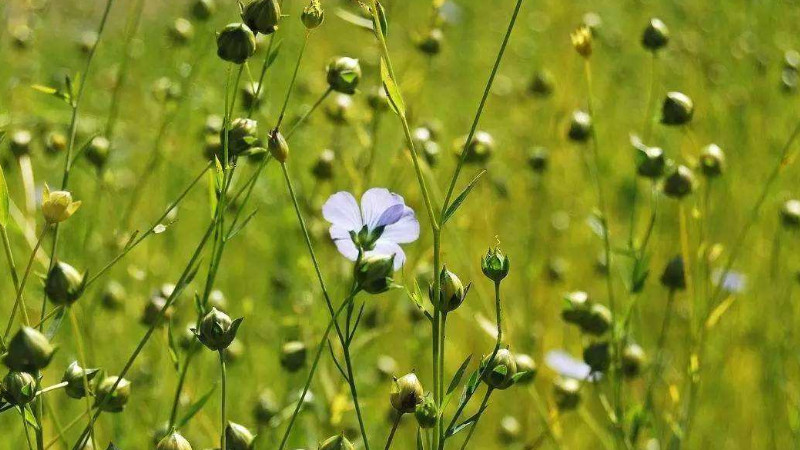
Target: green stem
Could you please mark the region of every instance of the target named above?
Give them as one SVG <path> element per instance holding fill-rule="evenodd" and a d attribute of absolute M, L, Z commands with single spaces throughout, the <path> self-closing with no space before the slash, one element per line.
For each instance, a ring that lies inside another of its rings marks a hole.
<path fill-rule="evenodd" d="M 275 129 L 279 129 L 284 117 L 296 80 L 301 63 L 310 35 L 310 30 L 306 30 L 302 46 L 301 47 L 293 73 L 289 87 L 284 100 Z"/>
<path fill-rule="evenodd" d="M 311 115 L 321 104 L 332 92 L 332 88 L 329 87 L 317 100 L 308 111 L 295 122 L 286 134 L 285 138 L 287 141 Z"/>
<path fill-rule="evenodd" d="M 392 427 L 385 446 L 385 450 L 389 450 L 393 441 L 395 434 L 402 417 L 402 413 L 397 413 Z"/>
<path fill-rule="evenodd" d="M 187 351 L 179 376 L 179 378 L 172 404 L 167 430 L 171 430 L 176 423 L 182 389 L 186 379 L 191 361 L 197 352 L 194 340 Z"/>
<path fill-rule="evenodd" d="M 489 398 L 492 393 L 494 389 L 488 386 L 485 396 L 484 396 L 478 411 L 477 416 L 474 422 L 471 426 L 470 430 L 466 438 L 461 447 L 461 450 L 465 450 L 474 433 L 479 421 L 483 414 L 487 406 Z"/>
<path fill-rule="evenodd" d="M 21 280 L 16 291 L 15 301 L 3 337 L 3 341 L 7 340 L 10 331 L 18 309 L 20 309 L 25 326 L 30 326 L 30 321 L 24 299 L 23 291 L 31 271 L 32 265 L 36 255 L 50 226 L 45 224 L 32 251 Z"/>
<path fill-rule="evenodd" d="M 220 439 L 221 445 L 220 449 L 226 449 L 226 441 L 225 430 L 227 421 L 226 418 L 226 386 L 227 382 L 225 358 L 223 350 L 219 350 L 219 357 L 221 377 L 221 435 Z"/>
<path fill-rule="evenodd" d="M 84 396 L 86 404 L 86 413 L 91 415 L 92 407 L 90 392 L 88 376 L 85 369 L 88 367 L 82 337 L 80 333 L 81 328 L 73 307 L 68 308 L 74 337 L 79 358 L 79 363 L 84 370 L 83 371 L 82 382 L 84 390 L 87 395 Z M 93 426 L 90 422 L 90 438 L 94 441 L 94 431 Z"/>
<path fill-rule="evenodd" d="M 270 34 L 270 40 L 268 46 L 264 59 L 261 70 L 257 86 L 254 94 L 254 102 L 250 106 L 247 117 L 251 118 L 255 110 L 255 108 L 258 103 L 258 99 L 262 91 L 263 81 L 265 77 L 267 70 L 269 66 L 270 54 L 271 56 L 274 41 L 275 33 Z"/>

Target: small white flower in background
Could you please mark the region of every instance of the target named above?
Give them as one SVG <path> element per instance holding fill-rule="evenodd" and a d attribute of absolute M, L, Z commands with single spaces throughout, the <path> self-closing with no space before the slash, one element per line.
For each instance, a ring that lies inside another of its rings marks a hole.
<path fill-rule="evenodd" d="M 545 356 L 545 362 L 547 366 L 562 376 L 582 381 L 587 380 L 593 382 L 599 380 L 603 374 L 596 372 L 593 373 L 589 365 L 575 358 L 564 350 L 551 350 Z"/>
<path fill-rule="evenodd" d="M 394 270 L 401 268 L 405 261 L 405 255 L 399 244 L 411 243 L 419 237 L 420 227 L 413 210 L 404 204 L 404 198 L 384 188 L 371 188 L 362 195 L 360 207 L 353 195 L 348 192 L 341 191 L 331 195 L 322 208 L 324 218 L 331 223 L 330 234 L 340 253 L 352 261 L 356 261 L 360 251 L 365 257 L 373 255 L 394 255 Z"/>

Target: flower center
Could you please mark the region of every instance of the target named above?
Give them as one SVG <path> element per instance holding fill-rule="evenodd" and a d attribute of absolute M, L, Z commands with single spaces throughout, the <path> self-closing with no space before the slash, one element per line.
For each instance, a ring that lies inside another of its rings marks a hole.
<path fill-rule="evenodd" d="M 350 235 L 357 248 L 364 252 L 373 250 L 377 241 L 381 236 L 386 226 L 379 226 L 370 230 L 365 224 L 359 232 L 351 231 Z"/>

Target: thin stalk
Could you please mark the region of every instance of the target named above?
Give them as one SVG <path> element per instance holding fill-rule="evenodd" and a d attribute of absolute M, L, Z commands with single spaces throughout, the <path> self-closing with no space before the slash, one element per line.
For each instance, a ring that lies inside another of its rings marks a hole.
<path fill-rule="evenodd" d="M 389 450 L 393 441 L 395 434 L 402 417 L 402 413 L 397 413 L 392 427 L 385 446 L 385 450 Z"/>
<path fill-rule="evenodd" d="M 30 274 L 32 265 L 36 255 L 50 226 L 46 224 L 43 228 L 32 251 L 16 293 L 15 301 L 3 337 L 3 341 L 7 340 L 10 331 L 17 311 L 20 308 L 24 323 L 26 326 L 30 326 L 30 321 L 24 299 L 23 292 L 25 285 Z"/>
<path fill-rule="evenodd" d="M 78 352 L 79 363 L 84 368 L 88 368 L 87 363 L 83 340 L 80 332 L 81 328 L 75 313 L 74 307 L 69 307 L 68 311 L 72 327 L 73 334 Z M 87 394 L 90 393 L 88 375 L 84 369 L 82 378 L 82 382 L 84 390 L 87 395 L 84 396 L 86 404 L 86 410 L 87 415 L 91 414 L 92 408 L 91 396 Z M 94 438 L 94 431 L 93 426 L 90 422 L 90 436 L 93 442 Z"/>
<path fill-rule="evenodd" d="M 53 438 L 44 446 L 45 450 L 50 448 L 60 441 L 65 440 L 63 434 L 63 433 L 67 431 L 73 427 L 83 419 L 83 417 L 87 415 L 87 411 L 82 411 L 81 414 L 76 417 L 71 421 L 65 425 L 58 435 Z"/>
<path fill-rule="evenodd" d="M 480 419 L 487 406 L 489 398 L 492 393 L 494 389 L 489 387 L 486 392 L 485 396 L 484 396 L 478 411 L 477 416 L 474 421 L 466 438 L 461 447 L 461 450 L 465 450 L 468 444 L 472 437 Z"/>
<path fill-rule="evenodd" d="M 176 423 L 182 389 L 185 382 L 191 360 L 197 352 L 196 344 L 193 342 L 187 352 L 179 375 L 178 383 L 173 400 L 170 416 L 167 429 L 170 430 Z"/>
<path fill-rule="evenodd" d="M 652 132 L 653 115 L 655 103 L 655 94 L 657 82 L 657 68 L 658 54 L 654 50 L 651 54 L 652 55 L 651 62 L 650 83 L 648 95 L 647 106 L 645 112 L 643 131 L 643 139 L 645 143 L 649 142 Z"/>
<path fill-rule="evenodd" d="M 255 101 L 250 105 L 247 116 L 249 118 L 251 118 L 255 110 L 255 107 L 258 102 L 257 98 L 258 99 L 261 94 L 263 85 L 263 81 L 265 77 L 269 64 L 270 56 L 271 55 L 274 41 L 275 33 L 271 33 L 268 47 L 265 55 L 260 74 L 254 97 Z"/>
<path fill-rule="evenodd" d="M 123 87 L 128 77 L 131 58 L 131 47 L 141 21 L 145 0 L 137 0 L 130 8 L 132 12 L 129 16 L 126 28 L 125 38 L 119 72 L 112 93 L 110 106 L 104 134 L 106 138 L 112 139 L 119 114 L 120 101 Z"/>
<path fill-rule="evenodd" d="M 342 342 L 343 346 L 343 351 L 347 375 L 347 381 L 349 385 L 360 429 L 365 449 L 369 450 L 368 438 L 360 405 L 358 398 L 357 388 L 355 382 L 355 378 L 350 350 L 350 342 Z M 349 304 L 352 305 L 352 296 Z"/>
<path fill-rule="evenodd" d="M 226 386 L 227 382 L 225 358 L 223 350 L 219 350 L 219 357 L 221 377 L 221 435 L 220 439 L 221 445 L 220 449 L 226 449 L 226 441 L 225 430 L 227 421 L 226 420 Z"/>
<path fill-rule="evenodd" d="M 65 381 L 47 387 L 40 390 L 36 392 L 36 396 L 44 395 L 44 394 L 66 387 L 69 383 Z"/>
<path fill-rule="evenodd" d="M 329 87 L 317 100 L 307 112 L 296 121 L 285 135 L 285 139 L 288 140 L 310 116 L 333 91 L 332 88 Z"/>
<path fill-rule="evenodd" d="M 296 80 L 297 76 L 302 60 L 310 35 L 310 30 L 306 30 L 304 37 L 303 43 L 301 47 L 293 73 L 279 116 L 275 129 L 279 129 L 284 117 Z"/>

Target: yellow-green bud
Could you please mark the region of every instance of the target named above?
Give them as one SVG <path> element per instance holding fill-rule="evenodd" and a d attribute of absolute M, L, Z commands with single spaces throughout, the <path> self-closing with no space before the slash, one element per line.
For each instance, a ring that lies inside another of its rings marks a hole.
<path fill-rule="evenodd" d="M 353 101 L 351 96 L 346 94 L 339 94 L 334 97 L 333 101 L 328 104 L 325 109 L 326 116 L 334 123 L 339 125 L 348 123 L 353 106 Z"/>
<path fill-rule="evenodd" d="M 459 139 L 455 147 L 455 154 L 460 157 L 462 150 L 464 153 L 463 157 L 465 163 L 474 164 L 482 164 L 487 162 L 491 157 L 494 152 L 495 146 L 495 142 L 492 136 L 486 131 L 476 131 L 469 143 L 464 147 L 466 141 L 466 137 Z"/>
<path fill-rule="evenodd" d="M 498 283 L 504 279 L 508 274 L 510 269 L 510 265 L 508 257 L 497 247 L 493 249 L 490 248 L 481 260 L 481 268 L 485 276 L 496 283 Z"/>
<path fill-rule="evenodd" d="M 318 450 L 355 450 L 355 446 L 342 434 L 340 434 L 329 438 L 319 445 Z"/>
<path fill-rule="evenodd" d="M 172 432 L 159 441 L 157 445 L 156 450 L 192 450 L 192 446 L 190 444 L 181 434 L 176 431 L 172 431 Z"/>
<path fill-rule="evenodd" d="M 78 42 L 78 46 L 81 52 L 85 54 L 89 54 L 95 47 L 98 41 L 98 36 L 97 32 L 93 31 L 87 31 L 82 33 L 80 37 Z"/>
<path fill-rule="evenodd" d="M 131 382 L 125 379 L 114 376 L 109 376 L 104 379 L 98 384 L 95 402 L 95 406 L 106 412 L 122 412 L 129 399 Z M 112 391 L 115 384 L 118 386 Z"/>
<path fill-rule="evenodd" d="M 262 391 L 257 400 L 253 409 L 253 416 L 258 423 L 262 425 L 268 425 L 273 418 L 280 412 L 280 408 L 272 391 L 267 389 L 267 390 Z"/>
<path fill-rule="evenodd" d="M 185 44 L 193 38 L 194 34 L 194 28 L 191 22 L 185 18 L 179 17 L 173 23 L 169 31 L 169 35 L 174 42 L 178 44 Z"/>
<path fill-rule="evenodd" d="M 228 315 L 212 307 L 211 311 L 206 314 L 200 321 L 199 328 L 196 333 L 199 341 L 208 348 L 213 351 L 219 351 L 228 347 L 236 336 L 239 327 L 243 319 L 241 318 L 232 321 Z"/>
<path fill-rule="evenodd" d="M 438 410 L 435 402 L 430 393 L 424 397 L 421 403 L 416 406 L 414 413 L 415 413 L 415 417 L 420 427 L 424 429 L 429 429 L 435 426 L 438 415 Z"/>
<path fill-rule="evenodd" d="M 585 58 L 589 58 L 592 53 L 592 31 L 587 25 L 581 25 L 580 27 L 571 33 L 571 41 L 574 48 L 578 53 L 580 55 Z"/>
<path fill-rule="evenodd" d="M 268 142 L 268 150 L 275 160 L 281 163 L 285 163 L 289 155 L 289 147 L 287 142 L 282 134 L 279 130 L 275 129 L 270 134 Z"/>
<path fill-rule="evenodd" d="M 515 359 L 511 352 L 507 349 L 503 348 L 498 350 L 493 359 L 491 354 L 486 356 L 481 363 L 482 380 L 489 386 L 493 388 L 503 390 L 508 388 L 513 385 L 515 376 L 517 372 L 517 367 Z"/>
<path fill-rule="evenodd" d="M 79 399 L 84 397 L 87 395 L 84 382 L 84 375 L 88 384 L 99 373 L 99 369 L 84 369 L 80 367 L 77 361 L 73 361 L 66 369 L 62 378 L 62 382 L 68 383 L 65 388 L 65 392 L 70 398 Z"/>
<path fill-rule="evenodd" d="M 253 450 L 255 437 L 246 427 L 229 421 L 225 429 L 226 449 L 224 450 Z"/>
<path fill-rule="evenodd" d="M 86 159 L 98 170 L 103 169 L 108 159 L 110 151 L 110 143 L 108 139 L 103 136 L 95 136 L 90 142 L 85 151 Z"/>
<path fill-rule="evenodd" d="M 354 268 L 355 276 L 359 289 L 371 294 L 379 294 L 387 291 L 392 287 L 393 283 L 394 260 L 395 256 L 391 255 L 372 254 L 361 259 Z"/>
<path fill-rule="evenodd" d="M 66 150 L 67 144 L 68 144 L 66 136 L 62 133 L 57 131 L 52 131 L 47 134 L 45 141 L 45 149 L 48 153 L 53 155 L 58 154 Z"/>
<path fill-rule="evenodd" d="M 280 360 L 281 366 L 286 370 L 290 372 L 295 372 L 301 369 L 305 365 L 307 350 L 306 345 L 300 341 L 289 341 L 282 345 Z"/>
<path fill-rule="evenodd" d="M 119 309 L 125 301 L 127 297 L 126 291 L 123 285 L 115 280 L 111 280 L 106 285 L 101 297 L 101 302 L 104 308 L 111 310 Z"/>
<path fill-rule="evenodd" d="M 315 29 L 323 23 L 325 15 L 319 0 L 311 0 L 309 4 L 303 9 L 301 16 L 301 20 L 306 29 Z"/>
<path fill-rule="evenodd" d="M 46 337 L 34 328 L 23 326 L 19 330 L 8 343 L 7 348 L 7 353 L 2 361 L 7 367 L 13 371 L 35 372 L 45 368 L 50 362 L 54 354 L 55 350 Z"/>
<path fill-rule="evenodd" d="M 49 224 L 53 224 L 63 222 L 72 216 L 78 209 L 81 205 L 81 201 L 74 202 L 71 193 L 67 191 L 50 191 L 46 183 L 43 188 L 42 199 L 42 212 L 45 219 Z"/>
<path fill-rule="evenodd" d="M 622 372 L 627 377 L 634 377 L 639 375 L 647 362 L 647 357 L 642 347 L 634 343 L 629 343 L 624 347 L 621 360 Z"/>
<path fill-rule="evenodd" d="M 706 177 L 713 178 L 722 175 L 725 168 L 725 161 L 726 163 L 725 155 L 721 148 L 715 144 L 712 143 L 704 147 L 701 152 L 700 159 L 700 167 L 702 172 Z"/>
<path fill-rule="evenodd" d="M 256 136 L 258 131 L 258 123 L 254 120 L 246 118 L 237 118 L 232 121 L 229 126 L 229 130 L 227 134 L 228 138 L 228 155 L 231 160 L 253 147 L 258 146 L 258 141 Z M 225 133 L 224 130 L 220 132 L 219 142 L 224 146 Z M 223 147 L 221 147 L 218 157 L 221 161 L 223 158 Z"/>
<path fill-rule="evenodd" d="M 208 20 L 212 16 L 216 9 L 216 5 L 215 0 L 195 0 L 194 4 L 192 5 L 191 12 L 194 18 L 198 20 L 203 21 Z"/>
<path fill-rule="evenodd" d="M 243 18 L 248 27 L 254 32 L 261 33 L 267 35 L 276 31 L 278 27 L 278 23 L 281 18 L 281 9 L 278 0 L 256 0 L 244 7 Z"/>
<path fill-rule="evenodd" d="M 12 371 L 5 376 L 0 387 L 0 397 L 4 398 L 9 403 L 15 406 L 23 406 L 33 401 L 36 396 L 37 386 L 37 382 L 34 376 L 26 372 L 16 372 Z"/>
<path fill-rule="evenodd" d="M 242 23 L 231 23 L 224 28 L 217 36 L 217 55 L 222 59 L 226 61 L 238 64 L 242 64 L 255 53 L 256 45 L 255 36 L 249 27 Z"/>
<path fill-rule="evenodd" d="M 47 276 L 45 283 L 45 292 L 49 300 L 57 305 L 70 305 L 77 301 L 83 293 L 85 286 L 85 277 L 72 266 L 64 262 L 58 261 L 53 266 Z"/>
<path fill-rule="evenodd" d="M 446 312 L 452 311 L 459 307 L 464 301 L 467 291 L 459 278 L 453 273 L 448 270 L 443 266 L 440 276 L 441 295 L 439 299 L 440 307 Z"/>
<path fill-rule="evenodd" d="M 397 411 L 402 414 L 415 412 L 416 407 L 423 401 L 424 392 L 422 386 L 417 377 L 414 373 L 410 373 L 394 380 L 391 390 L 390 397 L 390 401 L 393 408 Z"/>
<path fill-rule="evenodd" d="M 331 60 L 327 67 L 327 81 L 331 89 L 338 92 L 346 94 L 354 94 L 361 77 L 361 70 L 359 62 L 357 59 L 346 57 L 338 57 Z"/>
<path fill-rule="evenodd" d="M 506 416 L 501 419 L 499 434 L 500 440 L 507 445 L 511 444 L 519 440 L 522 430 L 521 424 L 519 422 L 514 416 Z"/>

